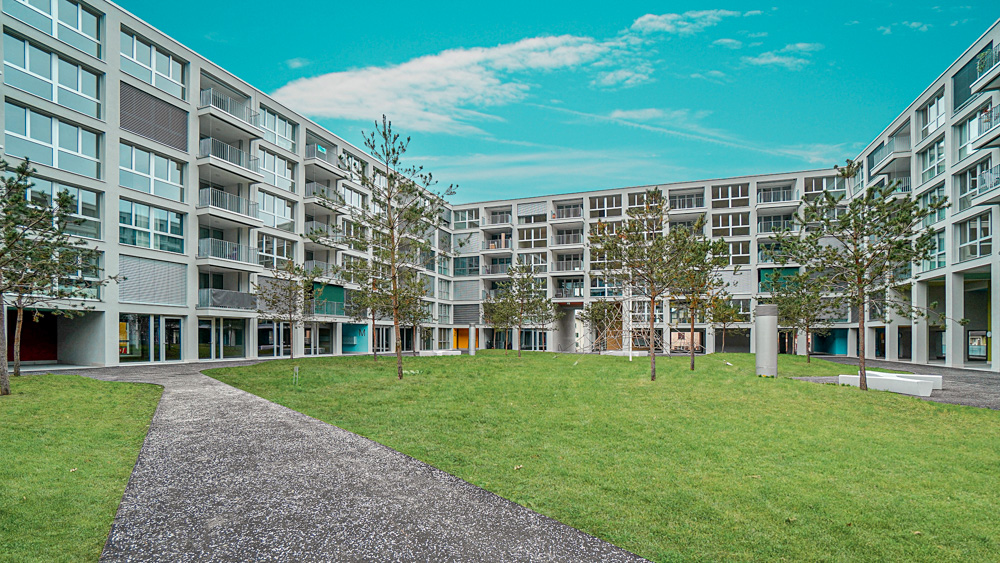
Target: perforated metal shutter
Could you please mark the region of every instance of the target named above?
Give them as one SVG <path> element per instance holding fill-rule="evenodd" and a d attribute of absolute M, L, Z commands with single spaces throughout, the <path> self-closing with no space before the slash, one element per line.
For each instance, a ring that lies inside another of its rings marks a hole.
<path fill-rule="evenodd" d="M 182 264 L 124 255 L 120 257 L 119 273 L 122 278 L 119 282 L 119 302 L 170 305 L 187 305 L 187 264 Z"/>
<path fill-rule="evenodd" d="M 732 294 L 746 294 L 755 293 L 754 283 L 755 281 L 755 276 L 751 274 L 746 269 L 735 273 L 731 271 L 725 271 L 721 272 L 722 281 L 728 284 L 727 291 Z"/>
<path fill-rule="evenodd" d="M 460 301 L 474 301 L 479 300 L 479 281 L 456 281 L 452 283 L 454 287 L 453 299 Z"/>
<path fill-rule="evenodd" d="M 188 140 L 188 116 L 187 112 L 125 83 L 120 83 L 120 114 L 121 128 L 176 149 L 187 152 Z"/>
<path fill-rule="evenodd" d="M 541 202 L 519 203 L 517 207 L 517 212 L 518 216 L 528 216 L 545 214 L 547 206 L 546 202 L 542 201 Z"/>
<path fill-rule="evenodd" d="M 453 319 L 455 324 L 478 324 L 480 321 L 479 304 L 468 304 L 466 305 L 454 305 Z"/>
<path fill-rule="evenodd" d="M 480 233 L 474 232 L 461 236 L 456 235 L 456 240 L 461 241 L 465 243 L 459 242 L 459 246 L 456 249 L 459 254 L 477 254 L 481 251 L 480 244 Z"/>

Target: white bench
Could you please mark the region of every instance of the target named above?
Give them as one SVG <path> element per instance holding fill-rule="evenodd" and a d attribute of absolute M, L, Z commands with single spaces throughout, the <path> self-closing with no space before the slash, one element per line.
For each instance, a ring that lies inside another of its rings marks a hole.
<path fill-rule="evenodd" d="M 868 389 L 883 390 L 903 394 L 925 397 L 930 397 L 933 387 L 933 382 L 926 380 L 909 379 L 903 374 L 872 375 L 869 371 L 866 378 Z M 838 384 L 860 386 L 860 375 L 838 375 Z"/>
<path fill-rule="evenodd" d="M 933 383 L 933 389 L 938 390 L 942 390 L 943 381 L 943 377 L 939 375 L 906 374 L 895 374 L 891 373 L 868 370 L 865 372 L 869 376 L 899 376 L 908 379 L 912 379 L 930 381 Z"/>

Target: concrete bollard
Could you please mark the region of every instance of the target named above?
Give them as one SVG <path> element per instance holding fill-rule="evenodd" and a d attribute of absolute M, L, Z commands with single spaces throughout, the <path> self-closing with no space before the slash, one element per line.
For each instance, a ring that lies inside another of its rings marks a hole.
<path fill-rule="evenodd" d="M 754 325 L 755 341 L 756 372 L 757 376 L 772 377 L 777 376 L 778 334 L 778 305 L 763 304 L 757 306 L 755 310 L 755 321 Z"/>
<path fill-rule="evenodd" d="M 472 356 L 476 355 L 476 337 L 477 337 L 475 325 L 469 325 L 468 334 L 468 354 Z"/>

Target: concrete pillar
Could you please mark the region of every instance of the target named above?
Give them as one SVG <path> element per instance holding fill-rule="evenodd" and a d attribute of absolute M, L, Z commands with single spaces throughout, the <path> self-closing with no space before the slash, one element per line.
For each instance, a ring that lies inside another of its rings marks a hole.
<path fill-rule="evenodd" d="M 756 375 L 777 376 L 778 338 L 778 314 L 777 305 L 758 305 L 756 309 L 755 320 L 756 360 Z"/>
<path fill-rule="evenodd" d="M 897 321 L 892 323 L 888 323 L 885 328 L 886 332 L 886 360 L 891 361 L 898 361 L 899 343 L 899 326 Z"/>
<path fill-rule="evenodd" d="M 342 355 L 343 351 L 342 345 L 343 335 L 343 323 L 334 323 L 332 339 L 332 353 L 336 355 Z"/>
<path fill-rule="evenodd" d="M 929 340 L 928 321 L 926 317 L 918 317 L 914 319 L 912 330 L 912 336 L 911 349 L 912 362 L 916 364 L 924 364 L 928 363 L 929 355 Z M 920 311 L 926 311 L 928 304 L 928 287 L 927 283 L 918 281 L 913 284 L 913 290 L 912 301 L 915 307 Z"/>
<path fill-rule="evenodd" d="M 858 340 L 857 336 L 858 330 L 857 328 L 849 328 L 847 336 L 847 357 L 852 357 L 856 358 L 859 354 L 858 345 Z"/>
<path fill-rule="evenodd" d="M 486 347 L 486 328 L 482 327 L 477 329 L 478 336 L 478 340 L 477 349 L 480 350 L 484 350 Z"/>
<path fill-rule="evenodd" d="M 804 356 L 806 354 L 808 343 L 807 333 L 803 330 L 799 330 L 796 335 L 796 349 L 795 354 Z"/>
<path fill-rule="evenodd" d="M 469 325 L 468 330 L 468 354 L 473 357 L 476 353 L 476 329 L 475 325 Z"/>
<path fill-rule="evenodd" d="M 707 325 L 705 332 L 705 341 L 704 345 L 706 353 L 715 353 L 715 328 Z"/>
<path fill-rule="evenodd" d="M 876 328 L 871 326 L 865 326 L 865 357 L 868 359 L 876 359 L 876 344 L 877 340 L 876 335 Z"/>
<path fill-rule="evenodd" d="M 374 343 L 375 323 L 369 323 L 366 337 L 367 341 L 367 350 L 370 354 L 374 349 Z"/>
<path fill-rule="evenodd" d="M 990 348 L 990 363 L 991 371 L 1000 372 L 1000 331 L 1000 298 L 1000 267 L 994 264 L 991 271 L 990 292 L 990 328 L 988 334 L 988 340 Z"/>
<path fill-rule="evenodd" d="M 946 353 L 946 365 L 960 367 L 964 365 L 966 348 L 965 328 L 956 321 L 964 317 L 964 300 L 965 288 L 964 273 L 952 273 L 946 276 L 946 331 L 945 335 Z"/>
<path fill-rule="evenodd" d="M 422 329 L 418 326 L 413 328 L 413 350 L 415 355 L 419 355 L 420 351 L 421 342 L 420 335 Z"/>

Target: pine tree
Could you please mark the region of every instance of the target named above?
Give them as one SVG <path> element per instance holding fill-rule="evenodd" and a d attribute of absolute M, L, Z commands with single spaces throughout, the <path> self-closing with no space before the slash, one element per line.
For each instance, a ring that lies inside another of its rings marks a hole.
<path fill-rule="evenodd" d="M 525 327 L 543 327 L 551 324 L 561 317 L 541 286 L 542 280 L 535 277 L 535 269 L 533 265 L 519 261 L 508 268 L 509 282 L 497 289 L 497 297 L 488 299 L 484 308 L 486 316 L 494 326 L 516 328 L 515 339 L 518 344 L 518 357 L 521 357 L 521 334 Z"/>
<path fill-rule="evenodd" d="M 258 278 L 258 282 L 253 285 L 257 304 L 257 313 L 259 318 L 276 322 L 288 323 L 293 340 L 289 345 L 291 358 L 294 358 L 294 336 L 297 328 L 307 320 L 315 316 L 315 296 L 322 291 L 322 285 L 316 281 L 323 273 L 318 269 L 308 270 L 290 260 L 270 271 L 272 277 Z"/>
<path fill-rule="evenodd" d="M 748 329 L 742 328 L 732 328 L 735 324 L 748 321 L 740 310 L 730 299 L 720 298 L 711 303 L 709 307 L 709 320 L 712 325 L 718 328 L 721 335 L 721 352 L 725 353 L 725 336 L 731 332 L 743 333 Z"/>
<path fill-rule="evenodd" d="M 829 288 L 807 272 L 785 273 L 781 269 L 769 281 L 769 290 L 771 294 L 769 302 L 778 306 L 778 320 L 779 326 L 790 328 L 804 333 L 807 339 L 812 335 L 825 335 L 832 323 L 831 316 L 836 311 L 837 298 L 828 296 Z M 807 340 L 806 351 L 807 364 L 811 362 L 811 351 Z"/>

